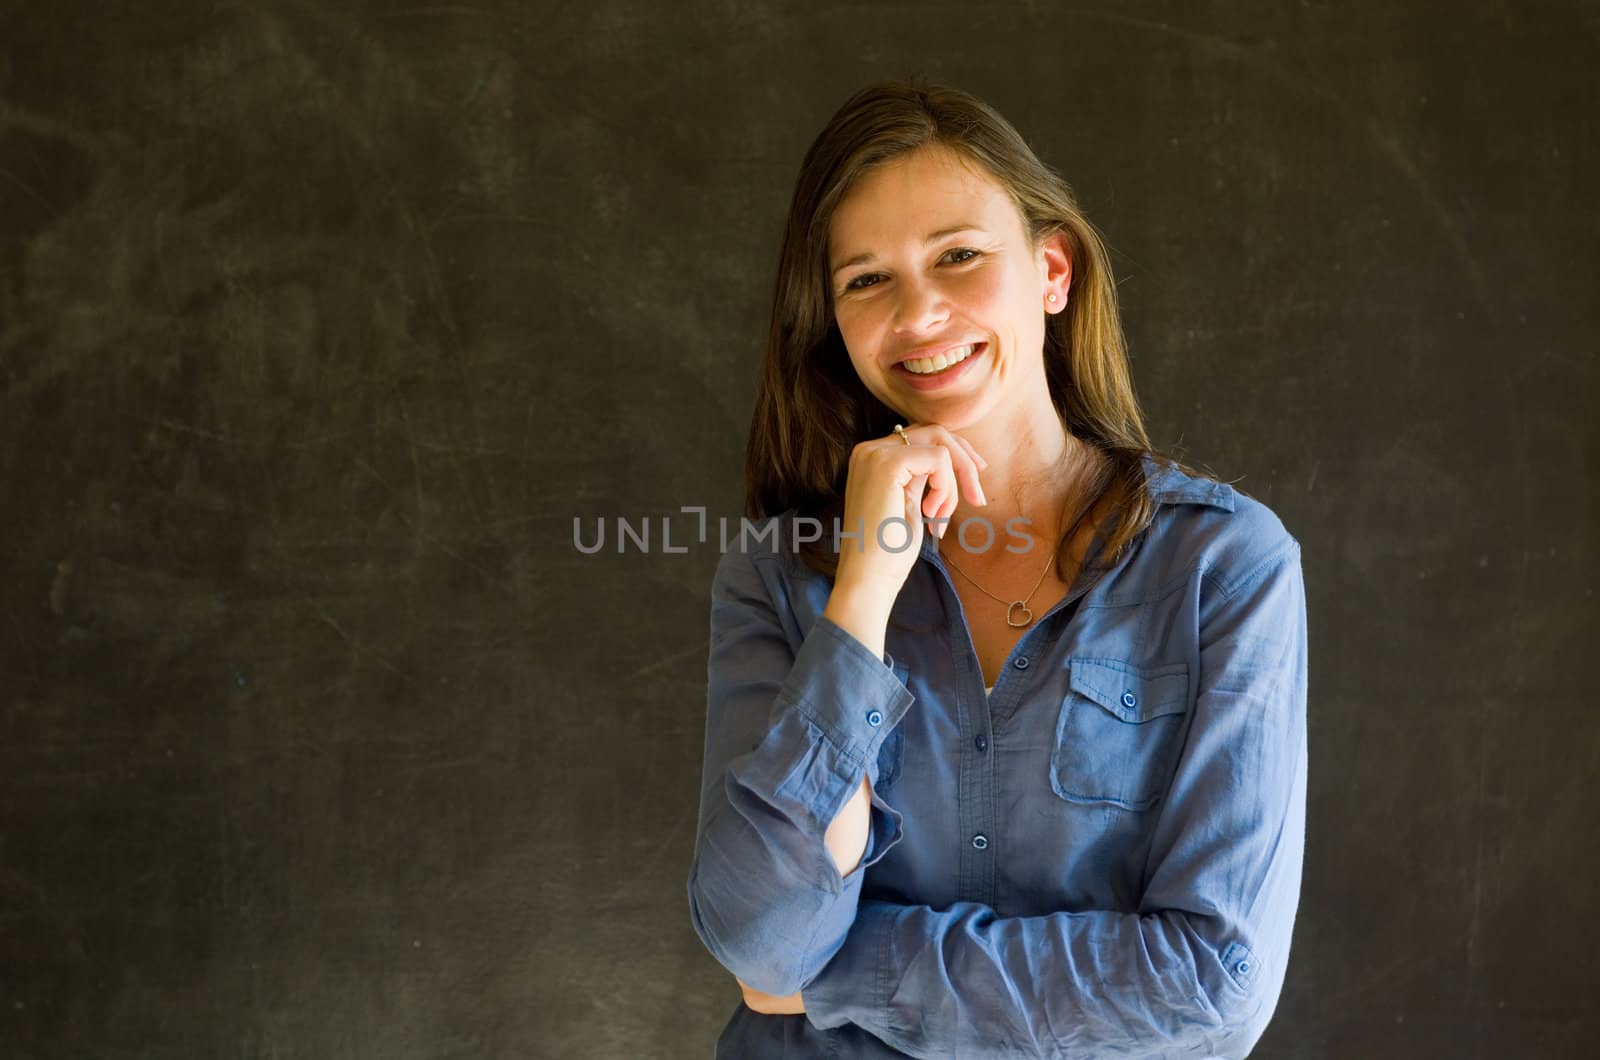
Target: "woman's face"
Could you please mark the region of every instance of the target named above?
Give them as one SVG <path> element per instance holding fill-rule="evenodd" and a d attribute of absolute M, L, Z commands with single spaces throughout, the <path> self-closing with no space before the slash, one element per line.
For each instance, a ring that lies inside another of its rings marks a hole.
<path fill-rule="evenodd" d="M 1027 238 L 1021 217 L 1004 190 L 976 166 L 968 167 L 948 148 L 930 144 L 864 175 L 836 209 L 829 231 L 829 267 L 836 321 L 856 372 L 868 390 L 910 422 L 937 421 L 955 430 L 980 420 L 991 408 L 1046 391 L 1043 363 L 1044 314 L 1065 308 L 1071 268 L 1059 236 L 1035 251 Z"/>

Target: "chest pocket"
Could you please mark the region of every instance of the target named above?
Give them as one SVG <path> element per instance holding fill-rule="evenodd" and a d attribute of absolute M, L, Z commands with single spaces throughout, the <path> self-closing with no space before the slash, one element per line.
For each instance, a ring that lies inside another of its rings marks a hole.
<path fill-rule="evenodd" d="M 1060 708 L 1051 754 L 1050 781 L 1055 794 L 1069 802 L 1109 804 L 1136 811 L 1150 808 L 1160 797 L 1174 772 L 1188 706 L 1188 668 L 1186 662 L 1144 669 L 1116 659 L 1070 659 L 1070 690 Z"/>
<path fill-rule="evenodd" d="M 903 723 L 894 727 L 881 744 L 877 759 L 877 775 L 872 780 L 873 791 L 880 792 L 888 790 L 899 777 L 903 765 L 904 751 Z M 897 662 L 892 662 L 891 667 L 897 678 L 909 688 L 909 672 L 907 667 Z"/>

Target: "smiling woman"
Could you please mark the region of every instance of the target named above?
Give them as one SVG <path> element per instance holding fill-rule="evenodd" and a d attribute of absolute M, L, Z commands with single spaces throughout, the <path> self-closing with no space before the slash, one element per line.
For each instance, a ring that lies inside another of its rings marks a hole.
<path fill-rule="evenodd" d="M 957 428 L 981 450 L 1004 433 L 1013 437 L 1020 420 L 1056 421 L 1044 374 L 1042 297 L 1063 306 L 1072 273 L 1065 242 L 1058 234 L 1036 247 L 1006 189 L 956 151 L 934 143 L 865 171 L 831 217 L 829 246 L 840 246 L 846 262 L 833 268 L 835 324 L 860 382 L 886 406 L 903 408 L 907 415 Z M 907 405 L 906 391 L 914 391 L 923 400 Z M 925 237 L 919 227 L 930 223 L 939 226 Z M 1021 400 L 1029 387 L 1038 395 L 1033 402 Z M 858 244 L 881 249 L 851 254 Z M 1005 479 L 1004 465 L 989 478 Z M 963 219 L 939 225 L 951 213 Z M 1008 408 L 1013 415 L 990 414 Z"/>
<path fill-rule="evenodd" d="M 717 1057 L 1246 1056 L 1264 1031 L 1282 988 L 1299 891 L 1305 817 L 1307 641 L 1299 542 L 1266 505 L 1151 448 L 1134 395 L 1106 251 L 1069 189 L 994 110 L 965 92 L 916 79 L 871 85 L 846 102 L 807 152 L 791 204 L 746 460 L 746 512 L 759 530 L 720 557 L 711 591 L 705 755 L 689 899 L 692 926 L 744 995 L 718 1042 Z M 803 518 L 835 532 L 801 537 Z"/>

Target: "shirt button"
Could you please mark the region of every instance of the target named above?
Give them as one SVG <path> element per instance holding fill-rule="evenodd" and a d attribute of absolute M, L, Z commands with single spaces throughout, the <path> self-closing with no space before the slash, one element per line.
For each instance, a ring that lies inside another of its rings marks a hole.
<path fill-rule="evenodd" d="M 984 835 L 980 834 L 973 837 L 972 842 L 973 847 L 980 850 L 986 849 L 988 845 L 988 840 Z"/>
<path fill-rule="evenodd" d="M 1122 695 L 1121 700 L 1124 706 L 1131 708 L 1136 705 L 1136 698 L 1131 691 L 1125 691 Z"/>
<path fill-rule="evenodd" d="M 867 715 L 867 720 L 869 724 L 875 727 L 880 725 L 882 721 L 882 715 L 880 711 L 876 710 L 872 710 Z"/>
<path fill-rule="evenodd" d="M 1250 966 L 1249 962 L 1245 960 L 1242 960 L 1237 963 L 1236 968 L 1241 975 L 1247 974 L 1250 970 Z"/>
<path fill-rule="evenodd" d="M 974 742 L 976 747 L 980 752 L 986 750 L 987 743 L 986 736 L 982 734 L 978 734 L 975 738 Z"/>
<path fill-rule="evenodd" d="M 1023 670 L 1027 669 L 1029 665 L 1029 660 L 1025 657 L 1019 657 L 1013 662 L 1016 669 Z"/>

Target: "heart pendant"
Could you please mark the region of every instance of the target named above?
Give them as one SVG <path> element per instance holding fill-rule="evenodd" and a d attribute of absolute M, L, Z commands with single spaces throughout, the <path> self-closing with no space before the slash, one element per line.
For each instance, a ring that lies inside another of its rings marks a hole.
<path fill-rule="evenodd" d="M 1008 625 L 1014 628 L 1026 627 L 1032 621 L 1033 615 L 1030 609 L 1028 609 L 1022 601 L 1016 601 L 1009 606 L 1006 618 Z M 1022 617 L 1021 621 L 1013 621 L 1013 615 L 1020 609 Z"/>

